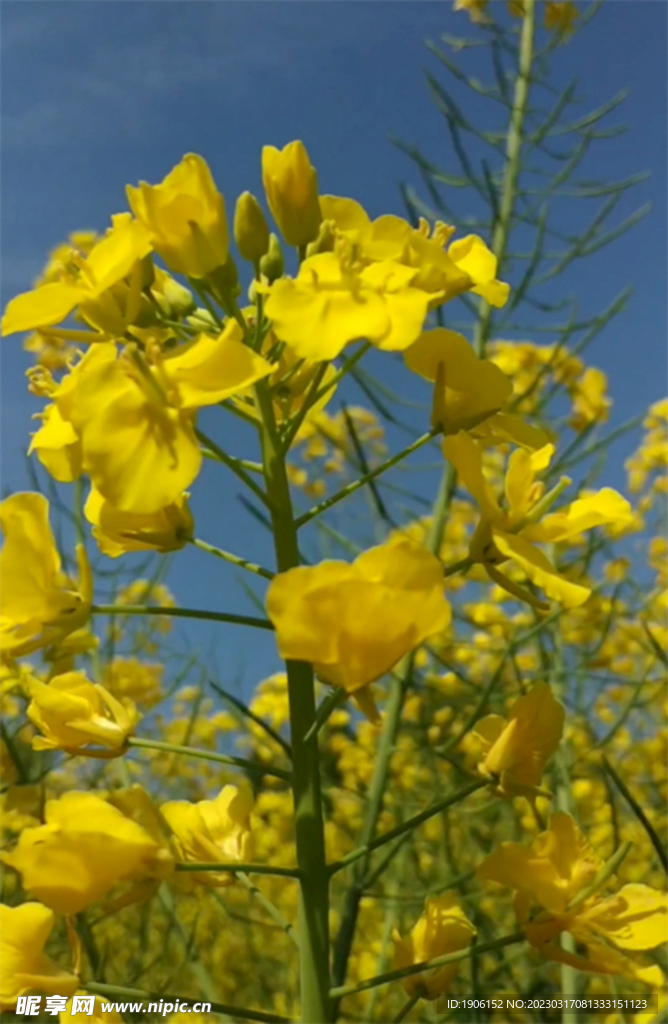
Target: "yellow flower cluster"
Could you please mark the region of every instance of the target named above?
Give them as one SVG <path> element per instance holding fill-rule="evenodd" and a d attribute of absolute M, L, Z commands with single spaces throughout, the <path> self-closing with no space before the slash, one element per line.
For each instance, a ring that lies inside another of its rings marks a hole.
<path fill-rule="evenodd" d="M 55 252 L 36 287 L 8 303 L 2 333 L 29 332 L 39 363 L 30 373 L 30 391 L 47 400 L 29 447 L 56 482 L 89 481 L 83 515 L 102 556 L 177 551 L 190 542 L 267 580 L 265 620 L 244 619 L 271 631 L 287 670 L 262 682 L 247 706 L 238 698 L 223 712 L 201 684 L 167 685 L 164 637 L 179 610 L 163 585 L 136 579 L 117 592 L 106 644 L 87 631 L 90 616 L 109 610 L 95 603 L 86 546 L 76 545 L 76 579 L 51 530 L 48 500 L 36 493 L 18 493 L 0 502 L 2 699 L 9 723 L 0 754 L 8 768 L 2 860 L 9 868 L 2 940 L 9 969 L 0 997 L 2 1010 L 31 990 L 73 996 L 83 978 L 76 928 L 91 947 L 89 927 L 114 951 L 113 981 L 145 975 L 162 988 L 198 950 L 198 982 L 230 998 L 255 986 L 279 1014 L 295 1014 L 296 960 L 292 946 L 300 911 L 305 797 L 294 754 L 315 736 L 326 812 L 322 835 L 332 929 L 349 929 L 351 893 L 358 895 L 348 973 L 351 1014 L 395 1016 L 394 994 L 366 996 L 363 982 L 392 965 L 410 1000 L 433 999 L 458 985 L 458 955 L 512 914 L 481 882 L 512 888 L 519 935 L 548 962 L 655 984 L 633 955 L 661 945 L 668 911 L 644 832 L 636 819 L 621 826 L 607 795 L 601 746 L 665 818 L 664 738 L 651 726 L 662 700 L 655 663 L 667 640 L 665 538 L 653 537 L 647 548 L 653 583 L 641 612 L 624 586 L 628 563 L 614 541 L 636 529 L 664 491 L 666 402 L 650 409 L 644 442 L 627 465 L 636 508 L 610 487 L 561 501 L 570 479 L 557 476 L 556 441 L 534 417 L 552 381 L 571 397 L 571 429 L 582 435 L 609 416 L 606 376 L 560 348 L 499 341 L 482 354 L 457 332 L 431 324 L 430 313 L 467 292 L 493 308 L 505 305 L 510 287 L 497 278 L 497 259 L 480 237 L 387 215 L 373 220 L 354 199 L 319 194 L 316 172 L 301 141 L 261 153 L 266 206 L 285 245 L 297 247 L 297 273 L 286 274 L 283 250 L 257 199 L 245 191 L 236 203 L 232 234 L 239 256 L 253 267 L 250 307 L 244 309 L 223 199 L 203 158 L 189 153 L 158 185 L 127 187 L 128 205 L 103 236 L 77 235 Z M 296 530 L 437 435 L 453 487 L 442 535 L 434 544 L 431 519 L 412 521 L 351 559 L 301 564 Z M 325 411 L 336 387 L 369 347 L 396 357 L 430 387 L 431 417 L 421 441 L 386 461 L 386 439 L 375 415 L 361 408 Z M 206 457 L 234 473 L 267 508 L 276 547 L 277 573 L 198 540 L 188 499 Z M 226 452 L 202 432 L 198 410 L 217 406 L 259 433 L 262 465 Z M 64 972 L 43 951 L 59 914 L 66 918 L 74 968 Z M 315 674 L 322 699 L 306 737 L 293 732 L 311 696 L 294 681 L 304 667 Z M 607 893 L 614 867 L 592 850 L 617 849 L 630 835 L 636 844 L 626 863 L 629 881 Z M 289 485 L 324 499 L 325 478 L 345 486 L 302 516 L 293 517 Z M 545 25 L 566 36 L 575 18 L 571 4 L 545 4 Z M 144 604 L 153 617 L 138 633 L 124 625 Z M 580 550 L 592 535 L 603 553 L 603 570 Z M 384 879 L 375 850 L 395 838 Z M 484 2 L 457 1 L 478 21 L 487 17 Z M 363 860 L 364 870 L 347 891 L 344 869 Z M 249 980 L 242 968 L 258 956 L 267 970 Z M 478 969 L 489 978 L 499 964 L 481 954 Z M 509 961 L 506 974 L 518 991 L 525 981 Z M 384 793 L 377 789 L 381 752 L 387 767 Z M 412 968 L 443 956 L 455 958 L 411 974 Z M 442 790 L 458 797 L 431 811 Z M 47 668 L 20 662 L 41 652 Z M 561 808 L 546 819 L 553 791 Z M 586 820 L 591 847 L 574 822 Z"/>

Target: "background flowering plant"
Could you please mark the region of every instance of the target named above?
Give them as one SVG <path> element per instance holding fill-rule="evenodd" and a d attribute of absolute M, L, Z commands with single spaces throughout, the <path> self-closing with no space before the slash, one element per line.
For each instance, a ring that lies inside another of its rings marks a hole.
<path fill-rule="evenodd" d="M 659 531 L 665 498 L 666 401 L 649 409 L 639 450 L 628 463 L 628 496 L 593 483 L 592 462 L 610 441 L 605 374 L 582 361 L 586 344 L 609 320 L 608 313 L 562 331 L 549 345 L 507 340 L 515 308 L 530 298 L 541 312 L 540 284 L 591 242 L 590 230 L 555 257 L 546 247 L 547 211 L 527 203 L 531 152 L 555 131 L 573 138 L 573 153 L 542 192 L 547 198 L 575 172 L 582 133 L 606 114 L 562 125 L 569 95 L 548 112 L 531 98 L 547 76 L 543 61 L 579 27 L 574 4 L 458 2 L 483 31 L 497 83 L 487 90 L 506 117 L 498 166 L 477 169 L 457 144 L 465 186 L 477 188 L 491 212 L 478 231 L 438 192 L 445 176 L 413 150 L 435 209 L 406 190 L 406 216 L 371 217 L 354 198 L 325 194 L 303 142 L 262 148 L 261 170 L 269 221 L 258 198 L 244 190 L 228 226 L 225 200 L 204 157 L 188 153 L 159 183 L 127 186 L 127 204 L 101 236 L 77 232 L 53 253 L 41 279 L 4 309 L 2 334 L 29 332 L 29 390 L 42 402 L 29 451 L 50 479 L 73 486 L 72 530 L 61 531 L 63 492 L 18 492 L 0 502 L 2 615 L 4 893 L 2 1010 L 27 992 L 164 993 L 209 998 L 217 1016 L 261 1021 L 438 1020 L 435 1002 L 444 992 L 596 993 L 663 990 L 666 927 L 664 729 L 665 539 Z M 201 653 L 184 651 L 169 637 L 175 619 L 222 623 L 270 637 L 285 669 L 261 682 L 248 702 L 222 683 Z M 201 538 L 190 504 L 207 466 L 241 489 L 245 507 L 271 538 L 272 562 L 238 551 L 220 516 L 221 547 Z M 193 547 L 242 573 L 249 610 L 224 586 L 215 609 L 178 607 L 163 581 L 166 553 L 184 559 Z M 425 387 L 419 434 L 406 444 L 394 443 L 405 398 L 384 388 L 381 367 L 398 359 L 404 381 Z M 422 452 L 432 452 L 440 481 L 434 498 L 390 482 Z M 520 275 L 510 240 L 529 225 L 535 244 Z M 447 127 L 457 140 L 463 116 L 439 85 Z M 461 305 L 474 316 L 467 334 L 454 329 Z M 347 403 L 353 383 L 366 396 L 367 408 Z M 442 63 L 479 88 L 448 56 Z"/>

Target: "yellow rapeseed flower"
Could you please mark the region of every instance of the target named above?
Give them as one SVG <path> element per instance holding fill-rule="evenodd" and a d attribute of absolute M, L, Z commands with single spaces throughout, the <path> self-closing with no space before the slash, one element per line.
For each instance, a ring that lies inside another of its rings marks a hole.
<path fill-rule="evenodd" d="M 0 610 L 0 650 L 5 657 L 15 658 L 55 644 L 80 627 L 88 620 L 92 601 L 92 576 L 83 545 L 77 545 L 78 583 L 75 587 L 61 570 L 61 562 L 49 524 L 49 503 L 43 495 L 36 493 L 18 493 L 0 502 L 0 526 L 5 536 L 5 542 L 0 555 L 0 588 L 2 596 Z"/>
<path fill-rule="evenodd" d="M 483 565 L 491 579 L 510 593 L 539 607 L 548 607 L 511 581 L 496 568 L 508 559 L 512 560 L 534 584 L 542 588 L 547 596 L 570 608 L 586 602 L 591 592 L 587 586 L 573 582 L 560 574 L 535 543 L 559 543 L 602 524 L 624 524 L 633 520 L 629 503 L 613 489 L 605 488 L 592 495 L 577 500 L 565 508 L 535 521 L 535 511 L 544 493 L 544 486 L 535 479 L 537 474 L 547 468 L 554 452 L 552 444 L 531 453 L 519 449 L 510 456 L 505 481 L 505 508 L 501 507 L 483 473 L 481 448 L 466 434 L 461 432 L 442 441 L 444 454 L 456 469 L 463 484 L 476 501 L 482 514 L 470 545 L 469 556 L 472 561 Z"/>
<path fill-rule="evenodd" d="M 304 246 L 316 238 L 321 222 L 321 213 L 319 201 L 316 170 L 311 165 L 306 149 L 301 141 L 295 140 L 279 150 L 272 146 L 264 146 L 262 150 L 262 178 L 268 204 L 275 221 L 287 244 L 294 246 Z"/>
<path fill-rule="evenodd" d="M 173 846 L 176 858 L 179 862 L 222 863 L 236 862 L 247 863 L 252 859 L 253 841 L 251 826 L 251 813 L 254 803 L 252 792 L 248 786 L 226 785 L 215 799 L 200 801 L 194 804 L 187 801 L 174 801 L 161 805 L 160 811 L 173 832 Z M 235 877 L 229 873 L 201 872 L 187 877 L 200 883 L 217 887 L 231 884 Z"/>
<path fill-rule="evenodd" d="M 122 753 L 126 741 L 140 717 L 130 700 L 119 701 L 102 686 L 90 682 L 83 671 L 71 671 L 52 677 L 47 685 L 33 676 L 28 677 L 25 685 L 31 699 L 26 714 L 41 735 L 33 737 L 32 744 L 34 750 L 62 750 L 68 753 L 106 757 L 117 756 Z"/>
<path fill-rule="evenodd" d="M 83 470 L 83 454 L 80 439 L 71 423 L 64 420 L 56 403 L 48 403 L 41 414 L 36 414 L 35 418 L 41 419 L 42 425 L 32 436 L 28 454 L 36 453 L 39 460 L 53 478 L 62 483 L 72 482 L 80 477 Z"/>
<path fill-rule="evenodd" d="M 154 249 L 172 271 L 196 278 L 203 278 L 226 262 L 228 254 L 228 234 L 224 200 L 218 191 L 206 161 L 198 154 L 186 154 L 159 185 L 153 186 L 141 181 L 138 187 L 127 186 L 126 193 L 130 208 L 149 233 Z"/>
<path fill-rule="evenodd" d="M 569 420 L 569 425 L 575 430 L 580 431 L 595 423 L 602 423 L 607 421 L 612 400 L 607 396 L 607 375 L 602 371 L 593 367 L 588 367 L 570 389 L 572 397 L 572 414 Z"/>
<path fill-rule="evenodd" d="M 551 816 L 549 828 L 538 836 L 529 847 L 505 841 L 485 859 L 478 869 L 478 878 L 497 882 L 515 890 L 515 911 L 527 939 L 544 957 L 586 971 L 637 976 L 638 965 L 626 956 L 625 952 L 651 950 L 665 942 L 668 926 L 668 895 L 641 884 L 628 884 L 612 895 L 605 896 L 599 891 L 588 894 L 587 890 L 604 865 L 568 814 L 558 813 Z M 587 949 L 586 957 L 570 953 L 559 945 L 558 938 L 562 932 L 568 932 Z"/>
<path fill-rule="evenodd" d="M 279 652 L 283 658 L 309 661 L 323 680 L 348 691 L 369 716 L 377 716 L 368 686 L 387 672 L 405 655 L 416 648 L 428 637 L 445 629 L 450 621 L 450 608 L 444 596 L 441 563 L 426 550 L 398 535 L 385 543 L 364 552 L 351 564 L 335 561 L 325 561 L 314 567 L 298 567 L 277 575 L 268 588 L 266 602 L 268 615 L 275 627 Z"/>
<path fill-rule="evenodd" d="M 488 715 L 474 725 L 474 732 L 483 745 L 483 756 L 477 767 L 479 773 L 493 782 L 496 794 L 503 797 L 525 796 L 533 802 L 538 795 L 547 795 L 539 787 L 546 763 L 557 748 L 562 735 L 565 714 L 562 706 L 554 698 L 548 684 L 539 682 L 525 695 L 519 698 L 510 709 L 507 720 L 498 715 Z"/>
<path fill-rule="evenodd" d="M 151 364 L 131 346 L 119 356 L 114 343 L 92 346 L 53 395 L 62 417 L 73 426 L 82 443 L 83 465 L 99 493 L 119 512 L 154 514 L 179 501 L 200 470 L 202 456 L 194 430 L 194 411 L 200 407 L 215 404 L 243 390 L 272 371 L 272 366 L 240 341 L 240 327 L 232 320 L 218 338 L 200 334 L 190 345 L 163 356 L 157 347 L 148 352 Z"/>
<path fill-rule="evenodd" d="M 442 427 L 446 434 L 474 426 L 499 411 L 512 393 L 512 383 L 494 363 L 478 357 L 462 334 L 441 328 L 424 332 L 404 353 L 404 361 L 410 370 L 435 383 L 432 420 L 432 425 Z"/>
<path fill-rule="evenodd" d="M 406 967 L 463 949 L 469 946 L 476 934 L 476 929 L 466 916 L 453 895 L 448 894 L 441 897 L 426 898 L 424 911 L 406 938 L 402 938 L 396 928 L 393 932 L 394 948 L 393 969 Z M 451 985 L 460 966 L 456 963 L 405 978 L 401 983 L 409 996 L 420 995 L 426 999 L 432 1000 L 443 994 Z"/>
<path fill-rule="evenodd" d="M 113 227 L 92 249 L 86 259 L 80 258 L 77 264 L 78 276 L 75 282 L 53 281 L 17 296 L 9 302 L 2 319 L 2 335 L 60 324 L 77 306 L 84 319 L 102 331 L 121 334 L 136 315 L 141 291 L 141 261 L 151 250 L 150 236 L 144 227 L 126 213 L 112 217 Z M 112 289 L 130 275 L 132 279 L 131 292 L 125 298 L 124 309 L 120 308 Z"/>
<path fill-rule="evenodd" d="M 421 219 L 417 229 L 401 218 L 393 215 L 383 215 L 372 222 L 363 207 L 353 199 L 325 195 L 321 200 L 323 216 L 333 228 L 334 236 L 346 239 L 356 258 L 364 263 L 387 260 L 393 260 L 416 270 L 412 285 L 429 293 L 431 309 L 467 291 L 472 291 L 486 298 L 494 306 L 504 306 L 509 293 L 509 285 L 496 280 L 497 259 L 478 236 L 470 235 L 449 244 L 455 229 L 437 220 L 431 232 L 427 220 Z"/>
<path fill-rule="evenodd" d="M 29 902 L 16 907 L 0 906 L 0 959 L 2 963 L 0 986 L 0 1011 L 14 1011 L 18 997 L 34 992 L 70 996 L 78 989 L 79 979 L 74 975 L 64 970 L 42 951 L 55 924 L 55 913 L 39 903 Z"/>
<path fill-rule="evenodd" d="M 338 253 L 323 253 L 310 257 L 302 262 L 296 279 L 282 278 L 269 288 L 264 309 L 278 338 L 288 343 L 299 357 L 311 360 L 329 360 L 338 356 L 348 343 L 363 338 L 382 350 L 404 350 L 417 339 L 427 314 L 428 295 L 411 284 L 418 271 L 390 260 L 364 266 L 351 260 L 349 254 L 340 249 Z"/>
<path fill-rule="evenodd" d="M 167 506 L 153 513 L 141 513 L 121 511 L 105 500 L 99 491 L 93 486 L 84 507 L 84 513 L 88 522 L 92 524 L 92 533 L 101 552 L 114 559 L 127 552 L 152 550 L 164 553 L 181 549 L 193 535 L 194 523 L 185 494 Z"/>
<path fill-rule="evenodd" d="M 47 800 L 45 808 L 45 825 L 23 830 L 14 851 L 1 854 L 2 861 L 19 871 L 24 889 L 56 912 L 69 916 L 78 913 L 107 894 L 119 883 L 156 881 L 167 877 L 173 871 L 173 859 L 165 847 L 141 825 L 110 803 L 89 792 L 69 791 L 56 800 Z"/>
<path fill-rule="evenodd" d="M 571 34 L 574 28 L 574 24 L 578 16 L 578 10 L 576 4 L 569 0 L 546 0 L 544 7 L 544 25 L 547 29 L 555 32 L 559 35 L 566 37 Z"/>

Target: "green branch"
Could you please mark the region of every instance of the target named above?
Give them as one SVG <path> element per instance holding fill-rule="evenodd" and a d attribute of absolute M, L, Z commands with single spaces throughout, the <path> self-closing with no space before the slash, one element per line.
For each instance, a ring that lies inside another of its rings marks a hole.
<path fill-rule="evenodd" d="M 190 543 L 195 547 L 231 564 L 263 577 L 269 580 L 273 579 L 275 574 L 268 570 L 258 565 L 222 549 L 216 547 L 203 540 L 196 538 L 191 538 Z"/>
<path fill-rule="evenodd" d="M 435 428 L 420 437 L 410 445 L 374 469 L 360 477 L 356 480 L 331 497 L 318 504 L 306 513 L 296 519 L 294 525 L 298 529 L 342 500 L 348 497 L 377 477 L 385 472 L 422 447 L 441 432 L 441 428 Z"/>
<path fill-rule="evenodd" d="M 518 931 L 502 938 L 486 943 L 473 946 L 423 962 L 397 969 L 364 981 L 356 985 L 342 986 L 332 989 L 330 995 L 334 998 L 341 999 L 347 996 L 362 992 L 380 985 L 389 984 L 420 973 L 462 961 L 489 952 L 494 952 L 510 945 L 525 941 L 524 932 Z"/>
<path fill-rule="evenodd" d="M 252 873 L 293 878 L 297 880 L 300 876 L 299 868 L 287 868 L 276 866 L 260 864 L 248 864 L 236 862 L 188 862 L 177 862 L 174 869 L 180 872 L 191 872 L 195 873 L 206 872 L 227 872 L 235 874 L 244 873 L 248 874 Z"/>
<path fill-rule="evenodd" d="M 131 736 L 126 741 L 129 747 L 152 749 L 239 767 L 256 773 L 279 778 L 288 782 L 292 780 L 289 772 L 233 756 L 211 751 L 154 740 Z"/>
<path fill-rule="evenodd" d="M 147 990 L 94 982 L 82 982 L 81 987 L 89 992 L 109 999 L 140 1002 L 165 1003 L 170 1002 L 176 1005 L 186 1004 L 191 1006 L 202 1001 L 191 998 L 172 994 L 153 992 Z M 210 1011 L 219 1014 L 223 1014 L 236 1019 L 260 1022 L 260 1024 L 291 1024 L 290 1019 L 283 1016 L 215 1002 L 210 1002 Z"/>
<path fill-rule="evenodd" d="M 140 616 L 160 616 L 197 619 L 205 621 L 212 621 L 243 625 L 266 630 L 273 630 L 273 626 L 270 621 L 249 616 L 195 609 L 186 609 L 178 607 L 146 606 L 142 605 L 91 605 L 91 615 L 100 614 L 115 616 L 119 615 Z"/>
<path fill-rule="evenodd" d="M 349 853 L 339 860 L 329 866 L 329 872 L 333 874 L 396 838 L 414 829 L 435 815 L 467 798 L 468 796 L 487 785 L 487 780 L 476 780 L 468 786 L 447 798 L 431 805 L 423 811 L 413 816 L 394 828 Z"/>

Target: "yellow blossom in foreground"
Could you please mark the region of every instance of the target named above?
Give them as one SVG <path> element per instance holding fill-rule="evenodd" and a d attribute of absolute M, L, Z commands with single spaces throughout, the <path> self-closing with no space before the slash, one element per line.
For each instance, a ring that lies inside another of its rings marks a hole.
<path fill-rule="evenodd" d="M 303 143 L 297 139 L 279 150 L 272 146 L 264 146 L 262 150 L 262 179 L 269 208 L 287 244 L 294 246 L 304 246 L 316 238 L 321 220 L 316 171 L 312 166 Z"/>
<path fill-rule="evenodd" d="M 93 346 L 58 388 L 54 396 L 62 417 L 71 424 L 82 442 L 83 465 L 98 492 L 119 512 L 155 514 L 182 500 L 183 493 L 199 473 L 202 457 L 194 429 L 194 413 L 197 408 L 217 403 L 246 388 L 272 371 L 272 365 L 239 341 L 240 328 L 232 321 L 217 339 L 201 334 L 193 343 L 163 358 L 157 349 L 152 352 L 153 363 L 149 365 L 133 346 L 119 355 L 112 343 Z"/>
<path fill-rule="evenodd" d="M 600 525 L 624 525 L 633 520 L 629 503 L 614 490 L 607 488 L 587 497 L 579 499 L 560 511 L 536 519 L 535 510 L 544 494 L 544 485 L 536 481 L 536 475 L 548 467 L 555 447 L 548 445 L 532 453 L 522 450 L 515 451 L 509 459 L 504 488 L 506 501 L 503 509 L 483 474 L 481 449 L 472 438 L 462 432 L 443 441 L 443 453 L 456 469 L 463 484 L 476 501 L 483 515 L 470 544 L 469 556 L 472 561 L 483 565 L 491 579 L 513 595 L 538 607 L 547 607 L 501 573 L 496 566 L 510 559 L 549 597 L 568 607 L 574 607 L 586 601 L 591 592 L 588 587 L 572 581 L 559 573 L 535 543 L 558 543 Z"/>
<path fill-rule="evenodd" d="M 275 627 L 279 652 L 283 658 L 311 662 L 321 679 L 347 690 L 369 716 L 378 716 L 367 686 L 386 673 L 405 655 L 416 648 L 428 637 L 445 629 L 450 621 L 450 608 L 444 596 L 441 563 L 426 550 L 398 535 L 383 544 L 365 551 L 351 564 L 326 560 L 313 567 L 298 567 L 277 575 L 268 588 L 266 599 L 267 614 Z"/>
<path fill-rule="evenodd" d="M 32 436 L 28 454 L 36 453 L 39 460 L 52 477 L 59 482 L 72 482 L 80 477 L 83 470 L 83 454 L 80 439 L 71 423 L 64 420 L 56 404 L 50 402 L 41 414 L 35 415 L 42 420 L 42 425 Z"/>
<path fill-rule="evenodd" d="M 411 285 L 417 271 L 390 260 L 364 266 L 354 263 L 344 253 L 323 253 L 308 258 L 302 262 L 296 279 L 281 278 L 268 290 L 265 311 L 278 338 L 288 343 L 300 358 L 319 361 L 333 359 L 351 342 L 363 338 L 384 351 L 405 349 L 418 337 L 427 314 L 428 298 L 427 293 Z"/>
<path fill-rule="evenodd" d="M 546 763 L 557 748 L 561 739 L 565 714 L 563 707 L 553 698 L 549 684 L 537 683 L 526 695 L 519 698 L 510 709 L 507 721 L 499 715 L 488 715 L 474 725 L 474 733 L 482 743 L 484 756 L 477 767 L 479 773 L 494 782 L 496 794 L 504 797 L 525 796 L 534 802 L 537 795 L 546 795 L 539 787 Z"/>
<path fill-rule="evenodd" d="M 2 335 L 60 324 L 77 307 L 84 318 L 101 330 L 122 334 L 138 308 L 141 291 L 141 261 L 151 250 L 150 236 L 145 228 L 126 213 L 112 218 L 113 225 L 107 235 L 98 242 L 85 260 L 80 259 L 77 264 L 79 273 L 75 282 L 53 281 L 16 297 L 9 302 L 2 319 Z M 128 299 L 125 311 L 119 308 L 111 289 L 131 274 L 133 275 L 132 300 Z"/>
<path fill-rule="evenodd" d="M 501 308 L 506 304 L 510 290 L 509 284 L 496 280 L 497 258 L 478 236 L 470 235 L 452 242 L 448 249 L 448 255 L 460 271 L 468 275 L 471 281 L 470 290 L 485 299 L 492 306 Z"/>
<path fill-rule="evenodd" d="M 435 382 L 432 425 L 442 427 L 447 434 L 476 425 L 499 411 L 512 393 L 512 383 L 495 364 L 485 359 L 479 359 L 467 341 L 461 334 L 441 328 L 424 332 L 404 353 L 404 360 L 408 368 L 428 380 Z"/>
<path fill-rule="evenodd" d="M 18 657 L 57 643 L 70 633 L 80 628 L 89 618 L 92 599 L 92 577 L 83 545 L 77 545 L 76 552 L 80 579 L 76 589 L 61 571 L 61 562 L 49 524 L 49 503 L 43 495 L 36 493 L 18 493 L 0 503 L 0 524 L 6 540 L 0 554 L 0 651 L 7 657 Z"/>
<path fill-rule="evenodd" d="M 173 869 L 173 860 L 166 849 L 143 827 L 110 803 L 92 793 L 71 791 L 56 800 L 47 801 L 45 809 L 45 824 L 22 832 L 16 847 L 11 853 L 2 853 L 2 860 L 20 873 L 24 888 L 47 906 L 64 915 L 76 914 L 109 893 L 119 882 L 154 882 L 168 876 Z"/>
<path fill-rule="evenodd" d="M 515 911 L 527 939 L 544 957 L 586 971 L 637 976 L 638 966 L 625 952 L 650 950 L 664 943 L 668 928 L 668 895 L 641 884 L 626 884 L 614 895 L 605 896 L 599 891 L 587 894 L 587 890 L 604 865 L 569 815 L 560 812 L 551 817 L 548 830 L 540 834 L 529 847 L 509 842 L 503 843 L 484 860 L 477 872 L 479 879 L 495 881 L 515 890 Z M 587 949 L 586 956 L 580 956 L 561 948 L 558 940 L 561 932 L 568 932 Z"/>
<path fill-rule="evenodd" d="M 228 255 L 228 235 L 224 199 L 218 191 L 206 161 L 197 154 L 186 154 L 158 186 L 153 186 L 141 181 L 138 187 L 128 186 L 126 190 L 128 202 L 134 214 L 150 234 L 153 247 L 172 271 L 197 278 L 204 277 L 225 263 Z"/>
<path fill-rule="evenodd" d="M 133 731 L 139 716 L 130 700 L 120 702 L 101 686 L 90 682 L 84 673 L 74 671 L 55 676 L 47 685 L 31 676 L 26 684 L 31 700 L 26 715 L 42 735 L 33 738 L 32 745 L 34 750 L 62 750 L 71 754 L 93 754 L 97 756 L 117 756 L 122 753 L 127 738 Z"/>
<path fill-rule="evenodd" d="M 402 938 L 396 928 L 393 933 L 394 950 L 393 970 L 420 963 L 466 948 L 476 935 L 476 930 L 452 895 L 427 898 L 424 911 L 406 938 Z M 426 999 L 433 1000 L 447 991 L 461 965 L 457 963 L 404 978 L 402 983 L 408 996 L 419 995 Z"/>
<path fill-rule="evenodd" d="M 189 509 L 186 494 L 161 510 L 151 513 L 124 512 L 117 509 L 92 487 L 84 508 L 86 519 L 93 525 L 92 533 L 101 552 L 114 559 L 127 552 L 152 550 L 164 553 L 181 549 L 193 535 L 194 521 Z"/>
<path fill-rule="evenodd" d="M 251 813 L 254 801 L 250 788 L 226 785 L 215 799 L 201 801 L 195 804 L 185 801 L 174 801 L 161 805 L 160 811 L 173 832 L 173 848 L 178 861 L 189 862 L 228 863 L 232 862 L 247 863 L 252 859 L 253 838 L 251 828 Z M 187 876 L 201 883 L 216 887 L 234 882 L 234 877 L 228 873 L 203 872 Z"/>
<path fill-rule="evenodd" d="M 55 924 L 55 913 L 39 903 L 29 902 L 16 907 L 0 906 L 0 958 L 2 965 L 0 988 L 0 1011 L 14 1011 L 18 997 L 34 992 L 68 996 L 76 992 L 80 979 L 61 968 L 42 951 Z"/>
<path fill-rule="evenodd" d="M 393 260 L 417 271 L 411 285 L 428 293 L 430 310 L 469 290 L 480 295 L 495 306 L 504 306 L 509 293 L 509 285 L 496 280 L 497 259 L 478 236 L 471 235 L 448 244 L 455 229 L 437 220 L 431 232 L 427 220 L 421 219 L 418 228 L 414 228 L 406 221 L 394 215 L 384 215 L 372 222 L 363 207 L 352 199 L 325 195 L 321 200 L 323 216 L 334 229 L 334 236 L 346 239 L 356 258 L 364 262 Z"/>

